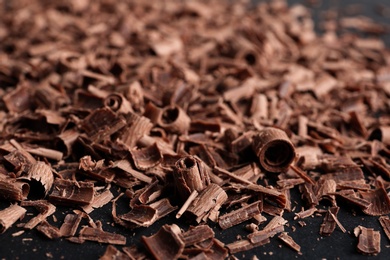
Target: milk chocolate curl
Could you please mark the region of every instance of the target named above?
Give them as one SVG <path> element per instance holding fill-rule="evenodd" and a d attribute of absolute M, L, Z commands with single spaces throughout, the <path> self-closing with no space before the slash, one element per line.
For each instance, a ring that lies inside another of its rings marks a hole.
<path fill-rule="evenodd" d="M 41 187 L 42 192 L 39 192 L 45 195 L 49 192 L 53 184 L 54 180 L 54 178 L 52 170 L 50 166 L 43 162 L 39 161 L 38 162 L 32 165 L 26 177 L 21 177 L 21 179 L 26 179 L 30 181 L 30 185 L 33 184 L 33 181 L 38 182 Z"/>
<path fill-rule="evenodd" d="M 182 134 L 187 132 L 190 126 L 190 121 L 191 121 L 189 117 L 183 109 L 178 106 L 169 106 L 165 107 L 160 115 L 159 121 L 159 125 L 167 131 L 173 133 L 178 134 Z"/>
<path fill-rule="evenodd" d="M 369 140 L 377 140 L 381 141 L 385 144 L 389 145 L 390 143 L 390 126 L 383 126 L 381 127 L 375 128 L 371 133 L 369 137 Z"/>
<path fill-rule="evenodd" d="M 272 172 L 280 172 L 286 170 L 293 161 L 295 157 L 295 149 L 293 145 L 287 135 L 284 131 L 276 128 L 270 127 L 265 128 L 258 134 L 253 137 L 253 148 L 260 161 L 261 166 L 267 171 Z"/>
<path fill-rule="evenodd" d="M 26 211 L 27 210 L 22 207 L 18 206 L 17 204 L 14 204 L 9 207 L 1 211 L 0 212 L 0 234 L 4 233 L 7 229 L 13 225 L 17 220 L 23 217 Z"/>
<path fill-rule="evenodd" d="M 116 93 L 114 93 L 107 96 L 104 101 L 104 105 L 109 108 L 114 112 L 125 114 L 126 114 L 133 111 L 130 103 L 123 95 Z"/>
<path fill-rule="evenodd" d="M 208 170 L 206 165 L 199 158 L 192 156 L 188 156 L 180 159 L 176 162 L 175 167 L 175 172 L 174 176 L 177 189 L 182 199 L 186 200 L 195 189 L 198 192 L 202 191 L 208 184 L 209 186 L 210 180 Z"/>
<path fill-rule="evenodd" d="M 2 176 L 0 176 L 0 199 L 3 199 L 13 201 L 21 201 L 27 198 L 28 194 L 29 194 L 30 188 L 29 184 L 24 182 L 20 182 L 15 179 L 11 178 L 7 178 Z"/>

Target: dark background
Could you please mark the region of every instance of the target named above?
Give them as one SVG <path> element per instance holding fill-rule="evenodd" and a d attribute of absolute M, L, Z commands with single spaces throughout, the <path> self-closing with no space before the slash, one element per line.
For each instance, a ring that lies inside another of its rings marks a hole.
<path fill-rule="evenodd" d="M 338 227 L 330 237 L 320 237 L 319 230 L 324 217 L 310 217 L 304 220 L 306 226 L 302 227 L 293 218 L 295 213 L 285 213 L 284 217 L 289 221 L 289 225 L 285 229 L 301 247 L 302 256 L 284 245 L 275 237 L 271 239 L 271 243 L 240 254 L 234 255 L 240 259 L 249 259 L 256 255 L 260 259 L 366 259 L 370 258 L 381 259 L 390 259 L 390 244 L 378 222 L 378 217 L 365 216 L 359 209 L 352 208 L 348 205 L 341 206 L 338 216 L 340 221 L 347 230 L 344 234 Z M 0 259 L 43 259 L 47 258 L 60 259 L 96 259 L 104 254 L 107 245 L 91 242 L 86 242 L 82 245 L 70 243 L 64 239 L 49 240 L 35 230 L 28 231 L 17 237 L 10 236 L 21 229 L 14 226 L 0 236 Z M 95 220 L 102 220 L 104 231 L 116 232 L 127 237 L 127 246 L 134 245 L 141 245 L 141 235 L 149 236 L 155 233 L 164 223 L 171 224 L 175 223 L 186 230 L 191 223 L 182 220 L 178 223 L 174 216 L 175 212 L 148 228 L 141 228 L 131 231 L 112 224 L 111 203 L 102 208 L 96 210 L 89 215 Z M 390 25 L 390 8 L 385 15 L 379 15 L 376 11 L 379 5 L 390 7 L 388 0 L 365 0 L 355 1 L 351 0 L 333 1 L 322 0 L 313 6 L 313 16 L 316 22 L 316 29 L 320 32 L 318 24 L 322 10 L 336 9 L 341 15 L 346 15 L 345 6 L 355 5 L 362 15 L 368 16 L 379 22 Z M 357 239 L 353 234 L 353 230 L 358 224 L 381 231 L 381 253 L 375 257 L 363 256 L 356 251 Z M 210 223 L 216 233 L 216 237 L 225 243 L 235 242 L 237 235 L 247 236 L 248 232 L 244 229 L 245 223 L 229 229 L 222 232 L 220 228 Z M 61 225 L 66 214 L 72 211 L 68 208 L 58 207 L 55 215 L 58 221 L 54 222 L 52 217 L 47 218 L 49 222 L 57 227 Z M 128 201 L 122 200 L 118 207 L 118 214 L 128 212 Z M 294 205 L 298 205 L 296 211 L 298 212 L 302 203 L 296 191 L 292 193 Z M 307 5 L 307 1 L 289 0 L 289 4 L 303 3 Z M 9 203 L 0 201 L 0 210 L 8 207 Z M 388 46 L 390 46 L 390 36 L 383 36 Z M 28 213 L 37 214 L 33 209 L 28 208 Z M 22 222 L 26 222 L 33 215 L 28 215 Z M 294 233 L 292 226 L 297 227 Z M 86 219 L 81 224 L 86 225 Z M 270 220 L 270 216 L 265 216 Z"/>

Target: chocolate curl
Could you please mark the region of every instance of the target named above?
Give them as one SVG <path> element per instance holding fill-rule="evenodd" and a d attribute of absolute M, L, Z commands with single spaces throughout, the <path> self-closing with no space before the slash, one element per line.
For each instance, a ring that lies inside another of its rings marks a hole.
<path fill-rule="evenodd" d="M 14 204 L 9 207 L 1 211 L 0 212 L 0 234 L 4 233 L 7 229 L 13 225 L 17 220 L 23 217 L 27 210 L 23 208 L 16 204 Z"/>
<path fill-rule="evenodd" d="M 370 133 L 369 140 L 378 140 L 382 142 L 387 145 L 390 145 L 390 126 L 384 126 L 376 128 Z"/>
<path fill-rule="evenodd" d="M 182 134 L 187 132 L 190 126 L 191 121 L 189 117 L 185 112 L 185 111 L 178 106 L 168 106 L 163 109 L 163 110 L 158 121 L 160 126 L 169 132 L 177 134 Z"/>
<path fill-rule="evenodd" d="M 104 105 L 113 111 L 121 114 L 126 114 L 132 112 L 133 112 L 132 107 L 130 103 L 122 94 L 114 93 L 107 96 L 104 101 Z"/>
<path fill-rule="evenodd" d="M 30 188 L 29 184 L 24 182 L 20 182 L 13 178 L 9 178 L 4 176 L 5 175 L 0 175 L 0 199 L 2 199 L 14 201 L 21 201 L 27 198 Z"/>
<path fill-rule="evenodd" d="M 260 161 L 261 166 L 267 171 L 272 172 L 280 172 L 286 170 L 293 161 L 295 157 L 295 149 L 292 143 L 285 132 L 279 129 L 271 127 L 265 128 L 258 134 L 253 137 L 253 149 L 258 157 Z"/>
<path fill-rule="evenodd" d="M 43 190 L 44 197 L 49 192 L 53 184 L 54 180 L 54 178 L 52 170 L 50 166 L 43 162 L 39 161 L 32 165 L 28 172 L 26 176 L 21 177 L 20 179 L 26 179 L 30 181 L 35 181 L 39 183 Z"/>
<path fill-rule="evenodd" d="M 210 184 L 210 179 L 209 174 L 206 167 L 208 167 L 198 158 L 193 156 L 189 156 L 180 159 L 176 162 L 175 167 L 175 172 L 174 177 L 177 189 L 182 199 L 186 200 L 195 189 L 198 192 L 202 191 L 206 186 Z"/>

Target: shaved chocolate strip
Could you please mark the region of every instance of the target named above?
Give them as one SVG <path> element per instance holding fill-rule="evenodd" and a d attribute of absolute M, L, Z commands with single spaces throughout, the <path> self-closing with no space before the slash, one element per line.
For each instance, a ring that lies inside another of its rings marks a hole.
<path fill-rule="evenodd" d="M 106 243 L 116 245 L 125 245 L 126 243 L 126 237 L 125 237 L 121 235 L 104 231 L 98 228 L 86 227 L 82 227 L 84 228 L 80 231 L 79 238 L 79 239 L 91 241 L 95 241 L 101 243 Z"/>
<path fill-rule="evenodd" d="M 328 236 L 332 234 L 336 227 L 336 223 L 334 218 L 333 217 L 330 213 L 331 213 L 335 216 L 336 216 L 339 210 L 339 207 L 331 207 L 327 212 L 321 225 L 320 232 L 320 234 L 324 236 Z"/>
<path fill-rule="evenodd" d="M 268 237 L 267 236 L 264 240 L 260 241 L 257 243 L 253 243 L 249 240 L 245 239 L 236 241 L 232 243 L 226 245 L 231 255 L 232 254 L 250 250 L 256 247 L 264 245 L 270 243 L 270 238 Z"/>
<path fill-rule="evenodd" d="M 278 237 L 278 238 L 291 248 L 297 252 L 300 252 L 301 248 L 301 246 L 296 243 L 291 236 L 289 236 L 287 232 L 282 232 Z"/>
<path fill-rule="evenodd" d="M 200 226 L 192 227 L 187 231 L 181 234 L 182 239 L 186 247 L 202 242 L 206 240 L 214 237 L 214 232 L 209 226 L 205 225 L 198 225 Z"/>
<path fill-rule="evenodd" d="M 133 112 L 132 107 L 130 103 L 122 94 L 115 93 L 108 95 L 104 100 L 104 105 L 110 109 L 114 112 L 121 114 L 126 114 L 132 112 Z"/>
<path fill-rule="evenodd" d="M 110 167 L 114 168 L 118 168 L 124 171 L 134 177 L 142 181 L 147 183 L 151 183 L 153 179 L 147 176 L 143 173 L 135 170 L 136 169 L 133 169 L 129 161 L 125 160 L 120 160 L 112 163 Z"/>
<path fill-rule="evenodd" d="M 65 217 L 64 221 L 60 228 L 60 231 L 61 237 L 73 237 L 75 234 L 80 223 L 82 218 L 81 214 L 67 214 Z"/>
<path fill-rule="evenodd" d="M 259 203 L 260 202 L 255 202 L 251 204 L 250 204 L 239 209 L 226 214 L 220 217 L 218 221 L 219 225 L 222 229 L 226 229 L 238 224 L 239 224 L 255 216 L 256 215 L 260 214 Z"/>
<path fill-rule="evenodd" d="M 31 166 L 26 176 L 21 177 L 21 179 L 25 179 L 30 181 L 30 182 L 34 181 L 40 183 L 38 184 L 42 187 L 42 191 L 39 192 L 46 196 L 47 194 L 50 190 L 53 184 L 54 180 L 54 176 L 52 170 L 50 166 L 43 162 L 36 162 L 35 164 L 31 165 Z"/>
<path fill-rule="evenodd" d="M 56 207 L 50 203 L 44 200 L 39 200 L 35 201 L 23 201 L 21 202 L 21 206 L 31 206 L 37 208 L 40 213 L 40 214 L 33 218 L 23 226 L 27 229 L 32 229 L 36 227 L 37 225 L 46 220 L 48 216 L 49 216 L 55 213 Z"/>
<path fill-rule="evenodd" d="M 293 161 L 295 157 L 295 149 L 293 145 L 288 137 L 285 132 L 279 129 L 268 127 L 270 128 L 265 128 L 258 134 L 253 137 L 253 149 L 258 157 L 261 165 L 266 171 L 273 172 L 280 172 L 286 170 Z"/>
<path fill-rule="evenodd" d="M 313 185 L 316 183 L 302 170 L 296 166 L 292 165 L 290 167 L 296 174 L 307 182 Z"/>
<path fill-rule="evenodd" d="M 58 161 L 62 160 L 63 156 L 63 153 L 59 151 L 42 147 L 38 147 L 40 148 L 26 148 L 26 151 L 34 155 L 45 157 L 49 159 L 52 159 Z"/>
<path fill-rule="evenodd" d="M 278 233 L 283 232 L 284 230 L 284 226 L 287 222 L 285 219 L 279 216 L 275 216 L 264 228 L 263 230 L 257 231 L 248 235 L 248 240 L 249 238 L 250 242 L 255 244 L 265 240 L 272 237 Z"/>
<path fill-rule="evenodd" d="M 171 132 L 177 134 L 182 134 L 186 133 L 189 129 L 191 120 L 188 116 L 183 109 L 178 106 L 168 106 L 163 109 L 158 120 L 158 124 L 164 129 L 169 132 Z"/>
<path fill-rule="evenodd" d="M 60 238 L 61 237 L 61 233 L 60 230 L 56 227 L 55 227 L 50 224 L 45 220 L 43 220 L 36 228 L 36 229 L 47 237 L 47 238 L 52 239 Z"/>
<path fill-rule="evenodd" d="M 0 234 L 4 233 L 7 229 L 11 227 L 17 220 L 23 218 L 26 212 L 26 209 L 17 205 L 18 204 L 12 204 L 12 205 L 5 209 L 0 211 Z"/>
<path fill-rule="evenodd" d="M 15 179 L 6 177 L 1 174 L 0 175 L 0 198 L 5 200 L 12 201 L 21 201 L 25 199 L 27 199 L 30 189 L 30 185 L 27 183 L 18 181 Z"/>
<path fill-rule="evenodd" d="M 196 220 L 198 223 L 210 216 L 213 211 L 218 211 L 221 206 L 226 200 L 228 196 L 224 190 L 219 186 L 215 184 L 210 184 L 200 193 L 198 197 L 196 197 L 188 208 L 187 211 L 191 213 L 196 216 Z"/>
<path fill-rule="evenodd" d="M 134 162 L 135 167 L 140 170 L 146 170 L 155 166 L 159 164 L 163 159 L 163 157 L 156 143 L 154 143 L 154 144 L 148 147 L 139 149 L 134 149 L 130 150 L 130 153 Z"/>
<path fill-rule="evenodd" d="M 99 258 L 99 260 L 126 260 L 126 259 L 130 260 L 131 258 L 127 255 L 114 247 L 115 246 L 109 245 L 108 245 L 104 254 L 104 255 Z"/>
<path fill-rule="evenodd" d="M 375 190 L 367 191 L 368 192 L 363 191 L 359 191 L 359 192 L 363 199 L 371 203 L 367 208 L 362 208 L 363 212 L 369 215 L 377 216 L 389 214 L 390 212 L 390 199 L 385 189 L 384 188 L 383 183 L 377 180 L 376 185 L 377 183 L 377 187 Z"/>
<path fill-rule="evenodd" d="M 181 232 L 179 227 L 173 224 L 174 225 L 164 225 L 156 234 L 149 237 L 142 236 L 143 242 L 155 259 L 159 260 L 170 259 L 176 259 L 182 254 L 185 245 L 180 236 Z"/>
<path fill-rule="evenodd" d="M 378 128 L 376 128 L 370 133 L 369 140 L 378 140 L 382 142 L 387 145 L 389 145 L 390 143 L 390 127 L 388 126 L 382 126 Z"/>
<path fill-rule="evenodd" d="M 379 221 L 388 239 L 390 240 L 390 218 L 387 216 L 381 216 L 380 218 L 379 216 Z"/>
<path fill-rule="evenodd" d="M 379 231 L 375 231 L 371 228 L 366 228 L 362 226 L 359 226 L 355 228 L 354 232 L 357 237 L 358 235 L 358 243 L 357 248 L 359 252 L 368 255 L 376 255 L 381 252 L 380 243 L 380 233 Z"/>
<path fill-rule="evenodd" d="M 62 180 L 57 178 L 54 183 L 52 192 L 49 196 L 49 200 L 56 204 L 66 205 L 71 206 L 77 205 L 81 205 L 81 206 L 90 204 L 93 200 L 94 194 L 94 190 L 93 188 L 94 184 L 89 182 L 79 182 L 68 180 Z"/>
<path fill-rule="evenodd" d="M 180 159 L 175 163 L 175 167 L 174 178 L 177 189 L 181 196 L 182 200 L 186 200 L 194 190 L 200 193 L 210 182 L 209 171 L 206 165 L 199 158 L 192 156 L 188 156 Z"/>
<path fill-rule="evenodd" d="M 107 189 L 102 192 L 94 195 L 94 197 L 92 201 L 89 205 L 85 206 L 82 207 L 84 211 L 88 214 L 92 212 L 95 209 L 100 208 L 109 203 L 114 197 L 114 196 L 109 189 Z"/>

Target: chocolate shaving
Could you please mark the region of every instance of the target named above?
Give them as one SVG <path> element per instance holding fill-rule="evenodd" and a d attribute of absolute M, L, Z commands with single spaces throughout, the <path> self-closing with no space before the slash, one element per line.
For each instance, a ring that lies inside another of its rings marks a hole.
<path fill-rule="evenodd" d="M 88 205 L 93 201 L 94 195 L 93 183 L 89 182 L 79 182 L 68 180 L 62 180 L 57 178 L 54 183 L 52 191 L 49 196 L 49 200 L 56 204 L 72 206 L 79 205 L 83 206 Z"/>
<path fill-rule="evenodd" d="M 354 235 L 359 237 L 358 242 L 357 248 L 360 253 L 367 255 L 376 255 L 381 252 L 380 243 L 380 233 L 379 231 L 375 231 L 371 228 L 366 228 L 362 226 L 359 226 L 354 229 Z"/>
<path fill-rule="evenodd" d="M 16 179 L 3 176 L 4 175 L 0 174 L 0 198 L 4 200 L 13 201 L 21 201 L 27 199 L 30 190 L 30 186 L 28 183 L 17 181 Z"/>
<path fill-rule="evenodd" d="M 339 211 L 339 207 L 331 207 L 327 212 L 321 225 L 320 230 L 320 234 L 324 236 L 328 236 L 332 234 L 336 227 L 336 222 L 333 216 L 338 216 L 337 215 L 338 211 Z M 331 212 L 333 215 L 332 217 Z"/>
<path fill-rule="evenodd" d="M 390 212 L 390 199 L 385 190 L 383 184 L 379 181 L 377 181 L 377 186 L 376 190 L 368 191 L 359 191 L 359 192 L 363 199 L 370 203 L 370 205 L 366 208 L 362 208 L 363 212 L 369 215 L 377 216 L 389 214 Z"/>
<path fill-rule="evenodd" d="M 291 248 L 297 252 L 300 252 L 301 248 L 301 246 L 296 243 L 291 236 L 288 235 L 287 232 L 282 232 L 278 237 L 278 238 Z"/>
<path fill-rule="evenodd" d="M 217 212 L 221 206 L 227 199 L 227 195 L 225 191 L 219 186 L 215 184 L 210 184 L 200 193 L 198 197 L 196 197 L 188 208 L 187 211 L 191 213 L 196 216 L 196 220 L 198 223 L 207 219 L 213 212 Z M 211 219 L 212 221 L 216 221 L 216 219 Z"/>
<path fill-rule="evenodd" d="M 101 260 L 119 260 L 119 259 L 123 260 L 128 259 L 133 259 L 126 254 L 117 249 L 113 246 L 112 245 L 108 245 L 104 254 L 104 255 L 99 258 Z"/>
<path fill-rule="evenodd" d="M 293 145 L 288 137 L 285 132 L 279 129 L 275 128 L 264 128 L 261 132 L 253 137 L 253 148 L 255 152 L 259 159 L 261 166 L 266 170 L 272 172 L 280 172 L 286 170 L 295 158 L 295 149 Z"/>
<path fill-rule="evenodd" d="M 40 214 L 33 218 L 24 225 L 24 228 L 28 229 L 32 229 L 34 228 L 43 221 L 47 219 L 47 217 L 55 213 L 56 207 L 48 202 L 44 200 L 38 200 L 36 201 L 22 201 L 20 205 L 26 207 L 30 206 L 35 207 L 40 213 Z"/>
<path fill-rule="evenodd" d="M 62 235 L 60 231 L 57 227 L 55 227 L 50 224 L 45 220 L 43 220 L 36 228 L 36 229 L 47 237 L 47 238 L 52 239 L 60 238 Z"/>
<path fill-rule="evenodd" d="M 17 205 L 18 204 L 13 204 L 7 208 L 0 211 L 0 234 L 4 233 L 7 229 L 11 227 L 17 220 L 23 218 L 26 212 L 26 209 Z"/>
<path fill-rule="evenodd" d="M 199 158 L 191 156 L 180 158 L 175 164 L 175 170 L 174 177 L 177 189 L 182 199 L 186 200 L 194 190 L 200 193 L 206 186 L 210 184 L 209 172 L 207 166 Z"/>
<path fill-rule="evenodd" d="M 60 228 L 60 231 L 61 237 L 73 237 L 76 233 L 78 227 L 81 221 L 82 217 L 80 214 L 67 214 L 65 217 L 64 221 Z"/>
<path fill-rule="evenodd" d="M 259 243 L 267 239 L 272 237 L 278 233 L 283 232 L 284 230 L 284 226 L 287 222 L 286 220 L 279 216 L 275 216 L 264 228 L 263 230 L 257 231 L 248 235 L 248 238 L 252 244 L 253 242 L 254 244 Z"/>
<path fill-rule="evenodd" d="M 238 224 L 239 224 L 255 216 L 256 215 L 260 214 L 259 203 L 260 202 L 255 202 L 251 204 L 250 204 L 239 209 L 231 212 L 222 216 L 220 216 L 218 221 L 219 225 L 222 229 L 226 229 Z"/>
<path fill-rule="evenodd" d="M 79 235 L 79 239 L 91 241 L 95 241 L 101 243 L 108 243 L 114 245 L 125 245 L 126 243 L 126 237 L 125 237 L 121 235 L 104 231 L 98 228 L 88 227 L 83 227 L 80 231 Z"/>
<path fill-rule="evenodd" d="M 214 232 L 209 226 L 205 225 L 198 225 L 200 226 L 192 227 L 187 231 L 181 234 L 182 239 L 185 245 L 185 247 L 191 246 L 202 242 L 206 240 L 214 237 Z"/>
<path fill-rule="evenodd" d="M 26 175 L 20 178 L 20 179 L 38 182 L 42 187 L 42 192 L 45 196 L 49 192 L 53 184 L 54 180 L 54 178 L 52 170 L 50 166 L 43 162 L 36 162 L 36 163 L 32 165 Z"/>
<path fill-rule="evenodd" d="M 143 242 L 155 259 L 177 259 L 182 253 L 184 249 L 185 244 L 181 238 L 181 232 L 179 227 L 174 224 L 170 226 L 165 224 L 156 234 L 149 237 L 142 236 Z"/>
<path fill-rule="evenodd" d="M 388 216 L 381 216 L 380 218 L 379 216 L 379 221 L 388 239 L 390 240 L 390 220 Z"/>
<path fill-rule="evenodd" d="M 136 149 L 130 150 L 130 153 L 134 162 L 136 168 L 140 170 L 146 170 L 153 167 L 157 165 L 162 161 L 163 157 L 156 143 L 154 143 L 154 144 L 148 147 L 135 150 Z"/>

